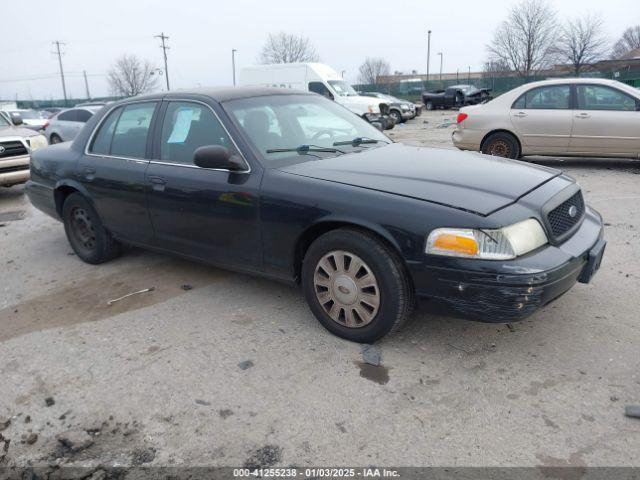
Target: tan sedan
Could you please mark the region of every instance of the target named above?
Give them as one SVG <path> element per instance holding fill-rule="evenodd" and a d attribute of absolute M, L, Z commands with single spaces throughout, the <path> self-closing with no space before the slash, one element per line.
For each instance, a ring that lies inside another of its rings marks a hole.
<path fill-rule="evenodd" d="M 640 90 L 613 80 L 578 78 L 551 80 L 529 83 L 508 92 L 485 104 L 462 108 L 458 115 L 458 125 L 452 136 L 454 145 L 463 150 L 473 150 L 492 155 L 514 158 L 529 155 L 594 156 L 640 158 Z"/>

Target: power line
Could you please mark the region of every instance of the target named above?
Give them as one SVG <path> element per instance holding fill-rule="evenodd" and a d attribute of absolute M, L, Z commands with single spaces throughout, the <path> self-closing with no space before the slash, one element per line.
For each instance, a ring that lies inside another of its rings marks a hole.
<path fill-rule="evenodd" d="M 67 96 L 66 87 L 63 68 L 61 57 L 62 55 L 60 48 L 61 45 L 66 45 L 56 40 L 52 43 L 56 46 L 56 52 L 58 56 L 60 73 L 63 91 L 64 100 L 65 106 L 67 103 Z"/>
<path fill-rule="evenodd" d="M 169 41 L 169 37 L 167 36 L 162 32 L 160 35 L 156 35 L 155 38 L 160 38 L 162 43 L 161 48 L 163 49 L 163 53 L 165 69 L 165 74 L 167 91 L 171 90 L 170 89 L 169 82 L 169 77 L 167 59 L 167 51 L 170 47 L 169 46 L 165 44 L 165 40 Z"/>

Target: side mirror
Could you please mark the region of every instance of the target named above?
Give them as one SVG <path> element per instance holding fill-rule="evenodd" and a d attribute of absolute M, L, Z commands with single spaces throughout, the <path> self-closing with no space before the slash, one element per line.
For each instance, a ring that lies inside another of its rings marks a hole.
<path fill-rule="evenodd" d="M 11 119 L 14 126 L 19 126 L 23 124 L 24 123 L 22 117 L 19 115 L 12 115 Z"/>
<path fill-rule="evenodd" d="M 210 169 L 221 169 L 233 171 L 245 170 L 245 167 L 243 163 L 237 155 L 232 155 L 226 147 L 219 145 L 208 145 L 197 148 L 194 153 L 194 164 L 199 167 Z"/>

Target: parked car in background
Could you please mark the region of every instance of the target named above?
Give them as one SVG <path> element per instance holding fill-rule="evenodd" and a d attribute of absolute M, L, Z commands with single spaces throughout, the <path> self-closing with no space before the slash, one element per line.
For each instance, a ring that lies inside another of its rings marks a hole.
<path fill-rule="evenodd" d="M 396 123 L 400 123 L 416 117 L 416 106 L 414 103 L 394 97 L 390 95 L 378 92 L 360 92 L 361 95 L 380 99 L 386 101 L 389 106 L 389 115 L 394 119 Z"/>
<path fill-rule="evenodd" d="M 30 129 L 27 129 L 13 124 L 4 116 L 0 114 L 0 186 L 9 187 L 18 184 L 25 183 L 29 178 L 30 154 L 33 151 L 47 146 L 47 142 L 44 136 Z"/>
<path fill-rule="evenodd" d="M 51 117 L 64 109 L 60 107 L 47 107 L 49 108 L 45 108 L 41 111 L 46 112 L 46 119 L 51 118 Z"/>
<path fill-rule="evenodd" d="M 100 106 L 88 107 L 73 108 L 61 111 L 49 119 L 44 129 L 44 133 L 50 144 L 54 144 L 73 140 L 83 127 L 88 120 L 98 111 L 104 107 Z"/>
<path fill-rule="evenodd" d="M 88 101 L 90 102 L 86 102 L 80 103 L 75 105 L 75 107 L 101 107 L 106 105 L 111 102 L 99 101 Z"/>
<path fill-rule="evenodd" d="M 18 117 L 23 121 L 19 124 L 23 127 L 37 131 L 43 130 L 47 120 L 40 111 L 29 109 L 15 109 L 13 110 L 6 110 L 6 112 L 11 119 L 12 123 L 16 124 L 14 120 Z"/>
<path fill-rule="evenodd" d="M 443 109 L 458 108 L 467 105 L 472 105 L 482 103 L 491 100 L 490 89 L 484 88 L 478 88 L 472 85 L 454 85 L 445 89 L 422 93 L 422 99 L 426 109 L 431 110 L 439 108 Z"/>
<path fill-rule="evenodd" d="M 613 80 L 584 78 L 580 79 L 560 79 L 529 83 L 512 90 L 485 104 L 462 108 L 458 114 L 457 127 L 453 134 L 454 145 L 463 150 L 479 150 L 487 154 L 513 158 L 529 155 L 595 156 L 640 158 L 640 90 Z"/>
<path fill-rule="evenodd" d="M 379 123 L 383 129 L 392 129 L 396 122 L 388 120 L 389 107 L 386 102 L 375 101 L 370 98 L 359 95 L 337 72 L 327 65 L 316 63 L 291 63 L 287 64 L 259 65 L 246 67 L 240 71 L 240 85 L 249 86 L 258 86 L 305 90 L 319 94 L 344 106 L 351 111 L 371 123 Z"/>
<path fill-rule="evenodd" d="M 414 147 L 393 142 L 367 122 L 332 101 L 304 91 L 243 87 L 162 93 L 118 101 L 95 115 L 74 141 L 34 152 L 27 191 L 33 206 L 62 221 L 70 244 L 79 259 L 96 265 L 118 256 L 121 243 L 143 246 L 250 273 L 301 284 L 310 309 L 327 330 L 352 341 L 370 343 L 399 328 L 412 312 L 415 296 L 443 301 L 459 314 L 488 322 L 506 323 L 524 319 L 568 291 L 577 281 L 588 283 L 600 265 L 605 246 L 601 216 L 585 204 L 580 187 L 559 170 L 457 151 Z"/>

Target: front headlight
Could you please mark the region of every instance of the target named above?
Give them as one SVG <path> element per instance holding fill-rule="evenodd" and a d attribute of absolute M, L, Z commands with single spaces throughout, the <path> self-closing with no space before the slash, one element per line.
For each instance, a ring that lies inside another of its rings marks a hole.
<path fill-rule="evenodd" d="M 509 260 L 529 252 L 547 243 L 548 239 L 539 222 L 533 218 L 499 229 L 475 229 L 439 228 L 432 231 L 427 239 L 425 252 L 429 254 L 492 260 Z"/>
<path fill-rule="evenodd" d="M 401 107 L 402 110 L 408 110 L 411 108 L 408 105 L 404 104 L 402 104 Z"/>
<path fill-rule="evenodd" d="M 48 143 L 45 136 L 43 135 L 34 135 L 36 136 L 32 136 L 27 139 L 27 143 L 29 144 L 31 151 L 34 151 L 41 148 L 48 146 Z"/>

